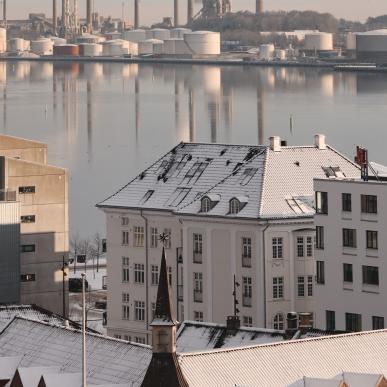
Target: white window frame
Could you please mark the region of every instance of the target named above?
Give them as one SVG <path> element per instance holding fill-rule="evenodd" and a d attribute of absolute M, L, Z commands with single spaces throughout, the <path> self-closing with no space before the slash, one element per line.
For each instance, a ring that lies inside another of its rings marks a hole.
<path fill-rule="evenodd" d="M 144 239 L 145 235 L 144 228 L 143 226 L 134 226 L 133 231 L 133 239 L 134 247 L 144 247 Z"/>
<path fill-rule="evenodd" d="M 158 229 L 157 227 L 151 227 L 151 248 L 157 248 L 158 246 L 158 242 L 159 238 Z"/>
<path fill-rule="evenodd" d="M 124 283 L 128 283 L 130 280 L 130 262 L 128 257 L 122 257 L 122 282 Z"/>
<path fill-rule="evenodd" d="M 145 302 L 143 301 L 135 301 L 135 320 L 138 321 L 145 321 Z"/>
<path fill-rule="evenodd" d="M 153 286 L 157 286 L 159 282 L 159 269 L 158 265 L 151 265 L 151 285 Z"/>
<path fill-rule="evenodd" d="M 134 266 L 134 280 L 135 284 L 144 284 L 145 282 L 145 265 L 143 264 L 135 263 Z"/>
<path fill-rule="evenodd" d="M 283 259 L 283 237 L 273 237 L 272 240 L 272 251 L 273 259 Z"/>
<path fill-rule="evenodd" d="M 273 287 L 273 299 L 283 299 L 284 297 L 284 277 L 273 277 L 272 285 Z"/>

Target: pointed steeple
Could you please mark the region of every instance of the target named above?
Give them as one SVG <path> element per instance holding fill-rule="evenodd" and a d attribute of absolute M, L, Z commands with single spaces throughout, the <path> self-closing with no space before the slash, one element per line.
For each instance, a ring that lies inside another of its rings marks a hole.
<path fill-rule="evenodd" d="M 167 268 L 165 252 L 165 248 L 163 246 L 162 254 L 159 280 L 156 303 L 156 307 L 153 320 L 150 326 L 167 325 L 176 325 L 177 322 L 174 316 L 170 286 L 168 280 Z"/>

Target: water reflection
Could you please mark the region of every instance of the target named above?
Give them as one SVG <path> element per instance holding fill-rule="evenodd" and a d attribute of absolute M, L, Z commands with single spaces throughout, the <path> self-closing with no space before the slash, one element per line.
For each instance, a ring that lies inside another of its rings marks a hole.
<path fill-rule="evenodd" d="M 103 218 L 92 206 L 178 142 L 186 141 L 259 144 L 267 142 L 268 136 L 276 134 L 292 143 L 311 143 L 313 134 L 318 131 L 326 132 L 329 142 L 350 154 L 355 143 L 364 143 L 363 128 L 371 129 L 381 140 L 386 140 L 385 123 L 387 92 L 387 76 L 336 73 L 321 69 L 195 66 L 147 65 L 103 63 L 68 63 L 0 62 L 0 108 L 2 113 L 1 132 L 49 142 L 50 162 L 70 168 L 71 177 L 71 223 L 73 232 L 103 227 Z M 371 138 L 366 145 L 372 149 L 373 159 L 387 163 L 381 142 Z M 293 117 L 291 131 L 289 117 Z"/>

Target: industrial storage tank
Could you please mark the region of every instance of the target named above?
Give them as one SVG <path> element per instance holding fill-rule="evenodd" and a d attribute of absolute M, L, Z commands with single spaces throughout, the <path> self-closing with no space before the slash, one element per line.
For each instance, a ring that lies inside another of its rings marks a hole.
<path fill-rule="evenodd" d="M 123 32 L 122 36 L 125 40 L 137 43 L 141 41 L 147 40 L 146 39 L 146 31 L 143 29 L 136 29 L 134 30 L 127 30 Z"/>
<path fill-rule="evenodd" d="M 356 50 L 356 33 L 348 33 L 346 37 L 346 49 L 349 50 Z"/>
<path fill-rule="evenodd" d="M 76 43 L 80 44 L 83 43 L 98 44 L 103 42 L 107 39 L 104 37 L 103 37 L 86 33 L 76 38 Z"/>
<path fill-rule="evenodd" d="M 89 57 L 91 57 L 100 56 L 102 52 L 102 46 L 101 44 L 89 43 L 83 43 L 79 45 L 79 48 L 80 56 Z"/>
<path fill-rule="evenodd" d="M 284 60 L 288 57 L 287 56 L 286 50 L 282 49 L 276 49 L 275 52 L 275 58 L 280 60 Z"/>
<path fill-rule="evenodd" d="M 216 32 L 206 31 L 195 31 L 188 33 L 184 34 L 184 40 L 191 54 L 202 55 L 220 55 L 220 33 Z"/>
<path fill-rule="evenodd" d="M 366 60 L 368 59 L 373 60 L 380 60 L 384 61 L 387 60 L 387 29 L 380 29 L 382 30 L 377 30 L 360 33 L 356 34 L 356 53 L 357 59 Z"/>
<path fill-rule="evenodd" d="M 53 51 L 53 46 L 54 44 L 51 39 L 43 38 L 42 39 L 31 41 L 31 51 L 36 54 L 39 55 L 52 55 Z"/>
<path fill-rule="evenodd" d="M 6 29 L 2 28 L 0 28 L 0 53 L 4 53 L 6 51 L 7 45 L 7 36 Z"/>
<path fill-rule="evenodd" d="M 260 47 L 259 55 L 260 59 L 264 60 L 268 60 L 273 59 L 275 50 L 275 48 L 273 44 L 261 44 Z"/>
<path fill-rule="evenodd" d="M 305 48 L 306 50 L 315 51 L 326 51 L 333 50 L 333 35 L 330 33 L 319 32 L 315 33 L 309 33 L 305 35 Z"/>
<path fill-rule="evenodd" d="M 130 42 L 126 40 L 120 39 L 116 39 L 114 40 L 110 40 L 103 43 L 103 56 L 121 56 L 130 54 L 133 55 L 137 55 L 138 53 L 138 47 L 137 43 Z"/>
<path fill-rule="evenodd" d="M 176 55 L 177 53 L 177 46 L 178 42 L 183 42 L 184 44 L 184 39 L 172 38 L 164 41 L 164 54 L 167 55 Z"/>
<path fill-rule="evenodd" d="M 16 52 L 21 52 L 28 51 L 30 48 L 30 42 L 21 38 L 13 38 L 8 41 L 7 51 L 15 53 Z"/>
<path fill-rule="evenodd" d="M 63 45 L 67 44 L 67 40 L 63 38 L 56 37 L 52 37 L 51 39 L 53 42 L 55 47 L 56 46 Z"/>
<path fill-rule="evenodd" d="M 159 54 L 163 52 L 163 46 L 164 42 L 162 40 L 154 39 L 148 39 L 146 40 L 138 43 L 138 54 L 141 55 L 155 54 L 155 53 Z M 154 47 L 157 46 L 159 47 Z"/>
<path fill-rule="evenodd" d="M 79 56 L 80 51 L 78 45 L 70 44 L 65 44 L 67 45 L 54 46 L 53 50 L 54 54 L 54 55 L 61 56 Z"/>
<path fill-rule="evenodd" d="M 193 31 L 191 29 L 183 28 L 178 27 L 180 28 L 175 28 L 171 30 L 170 31 L 170 37 L 173 38 L 182 39 L 184 38 L 184 34 L 187 33 L 188 33 Z"/>
<path fill-rule="evenodd" d="M 170 30 L 166 29 L 158 28 L 153 28 L 155 29 L 146 30 L 146 39 L 152 39 L 165 40 L 170 38 Z"/>

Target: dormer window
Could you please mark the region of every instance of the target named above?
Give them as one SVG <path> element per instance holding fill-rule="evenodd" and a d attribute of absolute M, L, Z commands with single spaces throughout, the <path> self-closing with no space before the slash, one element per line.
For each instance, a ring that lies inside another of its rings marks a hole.
<path fill-rule="evenodd" d="M 241 204 L 238 199 L 234 198 L 230 200 L 230 206 L 229 213 L 231 214 L 235 214 L 239 213 L 239 212 L 241 208 Z"/>
<path fill-rule="evenodd" d="M 208 212 L 211 210 L 211 201 L 208 197 L 204 197 L 201 201 L 201 212 L 207 213 Z"/>
<path fill-rule="evenodd" d="M 220 200 L 220 195 L 216 194 L 211 194 L 204 196 L 201 200 L 201 207 L 200 212 L 205 213 L 206 213 L 213 209 Z"/>

